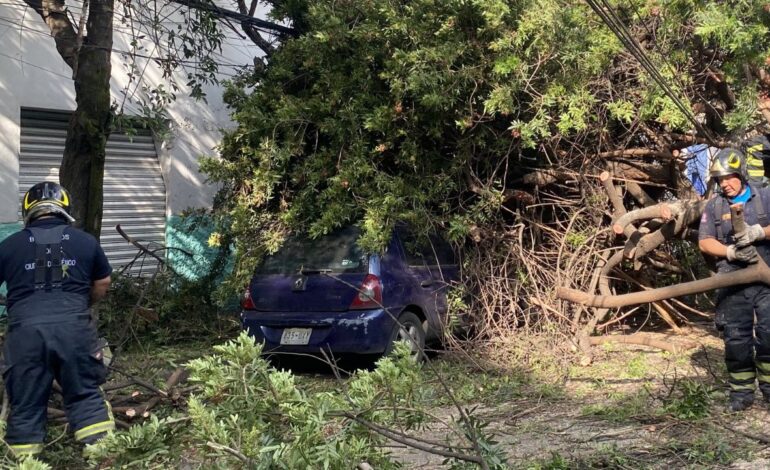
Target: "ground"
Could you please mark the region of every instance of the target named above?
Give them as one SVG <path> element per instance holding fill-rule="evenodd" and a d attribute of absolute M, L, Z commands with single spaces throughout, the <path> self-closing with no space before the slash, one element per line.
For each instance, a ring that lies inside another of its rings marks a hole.
<path fill-rule="evenodd" d="M 684 467 L 699 468 L 770 468 L 770 414 L 760 395 L 751 411 L 740 414 L 730 414 L 725 411 L 725 373 L 722 359 L 723 345 L 709 322 L 688 328 L 685 338 L 653 333 L 657 337 L 673 343 L 696 343 L 697 347 L 676 355 L 643 346 L 609 344 L 599 347 L 591 366 L 571 366 L 560 382 L 555 384 L 540 380 L 535 370 L 517 386 L 504 387 L 513 383 L 498 375 L 468 378 L 471 382 L 493 388 L 487 392 L 478 384 L 474 400 L 480 406 L 474 414 L 490 423 L 488 430 L 493 433 L 512 468 L 658 468 Z M 401 447 L 392 451 L 407 468 L 442 468 L 443 457 Z M 458 416 L 454 408 L 443 406 L 433 411 L 435 415 Z M 435 422 L 425 433 L 434 436 L 446 432 L 444 427 Z M 455 384 L 463 382 L 455 376 Z"/>
<path fill-rule="evenodd" d="M 593 363 L 579 367 L 573 357 L 549 357 L 545 350 L 530 351 L 541 360 L 527 362 L 527 367 L 514 359 L 491 361 L 454 352 L 439 352 L 423 369 L 425 384 L 424 406 L 431 416 L 427 426 L 411 435 L 434 440 L 458 439 L 452 430 L 459 414 L 442 385 L 446 384 L 458 402 L 476 418 L 488 424 L 484 432 L 493 439 L 511 468 L 541 469 L 582 468 L 770 468 L 770 415 L 760 396 L 751 411 L 732 415 L 725 410 L 725 374 L 722 358 L 722 344 L 709 322 L 705 322 L 688 328 L 684 336 L 650 333 L 671 343 L 697 345 L 685 352 L 674 354 L 642 346 L 611 343 L 596 347 Z M 161 388 L 164 378 L 178 365 L 207 351 L 210 346 L 198 344 L 187 347 L 140 350 L 118 359 L 124 369 L 140 374 Z M 51 426 L 45 460 L 57 468 L 85 468 L 80 452 L 60 426 Z M 442 457 L 391 442 L 387 445 L 394 458 L 410 469 L 449 468 Z M 323 370 L 297 367 L 299 384 L 312 389 L 334 389 L 340 382 Z M 179 465 L 185 468 L 202 468 L 183 452 Z M 162 415 L 183 412 L 183 408 L 160 407 L 154 411 Z"/>

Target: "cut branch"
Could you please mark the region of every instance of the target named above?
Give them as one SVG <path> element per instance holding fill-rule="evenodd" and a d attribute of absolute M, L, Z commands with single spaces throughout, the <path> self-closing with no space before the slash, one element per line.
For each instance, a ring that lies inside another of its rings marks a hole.
<path fill-rule="evenodd" d="M 598 154 L 598 157 L 603 158 L 630 157 L 637 157 L 646 156 L 660 158 L 669 160 L 674 158 L 672 153 L 668 151 L 662 151 L 651 149 L 638 148 L 636 149 L 624 149 L 605 152 Z"/>
<path fill-rule="evenodd" d="M 615 296 L 597 295 L 563 287 L 556 288 L 556 297 L 576 303 L 596 307 L 613 308 L 645 303 L 709 291 L 714 289 L 759 282 L 770 285 L 770 268 L 760 256 L 757 263 L 748 267 L 728 273 L 721 274 L 708 278 L 645 291 Z M 732 214 L 732 220 L 736 233 L 746 229 L 743 217 L 742 204 L 735 204 L 730 206 Z"/>
<path fill-rule="evenodd" d="M 557 288 L 556 293 L 557 298 L 584 305 L 596 307 L 613 308 L 651 302 L 710 291 L 715 289 L 758 282 L 770 285 L 770 268 L 760 259 L 758 263 L 749 267 L 725 274 L 721 274 L 708 278 L 645 291 L 613 296 L 595 295 L 580 291 L 563 287 Z"/>

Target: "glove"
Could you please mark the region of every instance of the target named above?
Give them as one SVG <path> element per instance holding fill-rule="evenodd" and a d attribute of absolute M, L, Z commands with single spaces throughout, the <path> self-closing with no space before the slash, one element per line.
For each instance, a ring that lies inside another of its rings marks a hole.
<path fill-rule="evenodd" d="M 765 232 L 763 227 L 758 224 L 747 226 L 746 230 L 735 236 L 736 243 L 735 243 L 738 248 L 741 248 L 752 244 L 756 241 L 760 240 L 764 240 L 766 237 Z"/>
<path fill-rule="evenodd" d="M 755 247 L 750 245 L 739 249 L 736 245 L 729 245 L 727 248 L 727 260 L 731 262 L 739 262 L 749 264 L 756 263 L 759 259 L 758 253 Z"/>

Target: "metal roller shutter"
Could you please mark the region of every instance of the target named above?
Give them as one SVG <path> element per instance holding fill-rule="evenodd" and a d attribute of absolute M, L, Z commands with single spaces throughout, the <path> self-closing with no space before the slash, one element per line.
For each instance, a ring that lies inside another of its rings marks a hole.
<path fill-rule="evenodd" d="M 152 135 L 149 131 L 138 130 L 136 134 L 130 137 L 123 133 L 113 133 L 107 142 L 104 183 L 104 201 L 101 244 L 113 267 L 117 269 L 131 261 L 138 252 L 134 247 L 126 243 L 114 228 L 119 223 L 131 237 L 157 248 L 165 243 L 166 190 Z M 59 181 L 59 167 L 61 163 L 70 113 L 56 111 L 21 108 L 21 138 L 19 179 L 20 201 L 28 188 L 40 181 Z M 148 268 L 156 267 L 154 263 L 146 260 L 143 272 L 147 274 Z M 136 266 L 131 270 L 138 271 L 140 267 Z"/>

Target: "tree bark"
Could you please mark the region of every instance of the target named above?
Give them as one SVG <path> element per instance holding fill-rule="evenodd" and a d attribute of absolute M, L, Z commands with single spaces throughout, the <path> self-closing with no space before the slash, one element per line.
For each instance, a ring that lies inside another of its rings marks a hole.
<path fill-rule="evenodd" d="M 82 228 L 98 238 L 100 234 L 103 209 L 103 189 L 106 143 L 111 131 L 111 120 L 112 116 L 110 90 L 112 37 L 113 31 L 113 0 L 97 0 L 90 3 L 87 26 L 88 35 L 78 55 L 78 68 L 74 72 L 77 108 L 70 121 L 70 128 L 60 171 L 60 178 L 63 185 L 71 190 L 76 206 L 75 216 L 79 221 Z"/>
<path fill-rule="evenodd" d="M 770 285 L 770 268 L 760 259 L 758 263 L 752 266 L 726 274 L 722 274 L 703 279 L 645 291 L 613 296 L 597 295 L 562 287 L 557 288 L 555 297 L 576 303 L 596 307 L 613 308 L 657 301 L 687 295 L 705 292 L 719 288 L 760 282 Z"/>
<path fill-rule="evenodd" d="M 112 117 L 110 87 L 114 0 L 90 0 L 86 25 L 87 35 L 83 38 L 79 37 L 76 30 L 66 12 L 64 0 L 25 0 L 43 19 L 48 25 L 61 57 L 73 70 L 73 78 L 76 96 L 76 109 L 70 120 L 60 171 L 60 182 L 72 195 L 72 215 L 76 220 L 75 224 L 98 238 L 100 234 L 103 202 L 103 184 L 106 142 L 111 130 Z"/>

